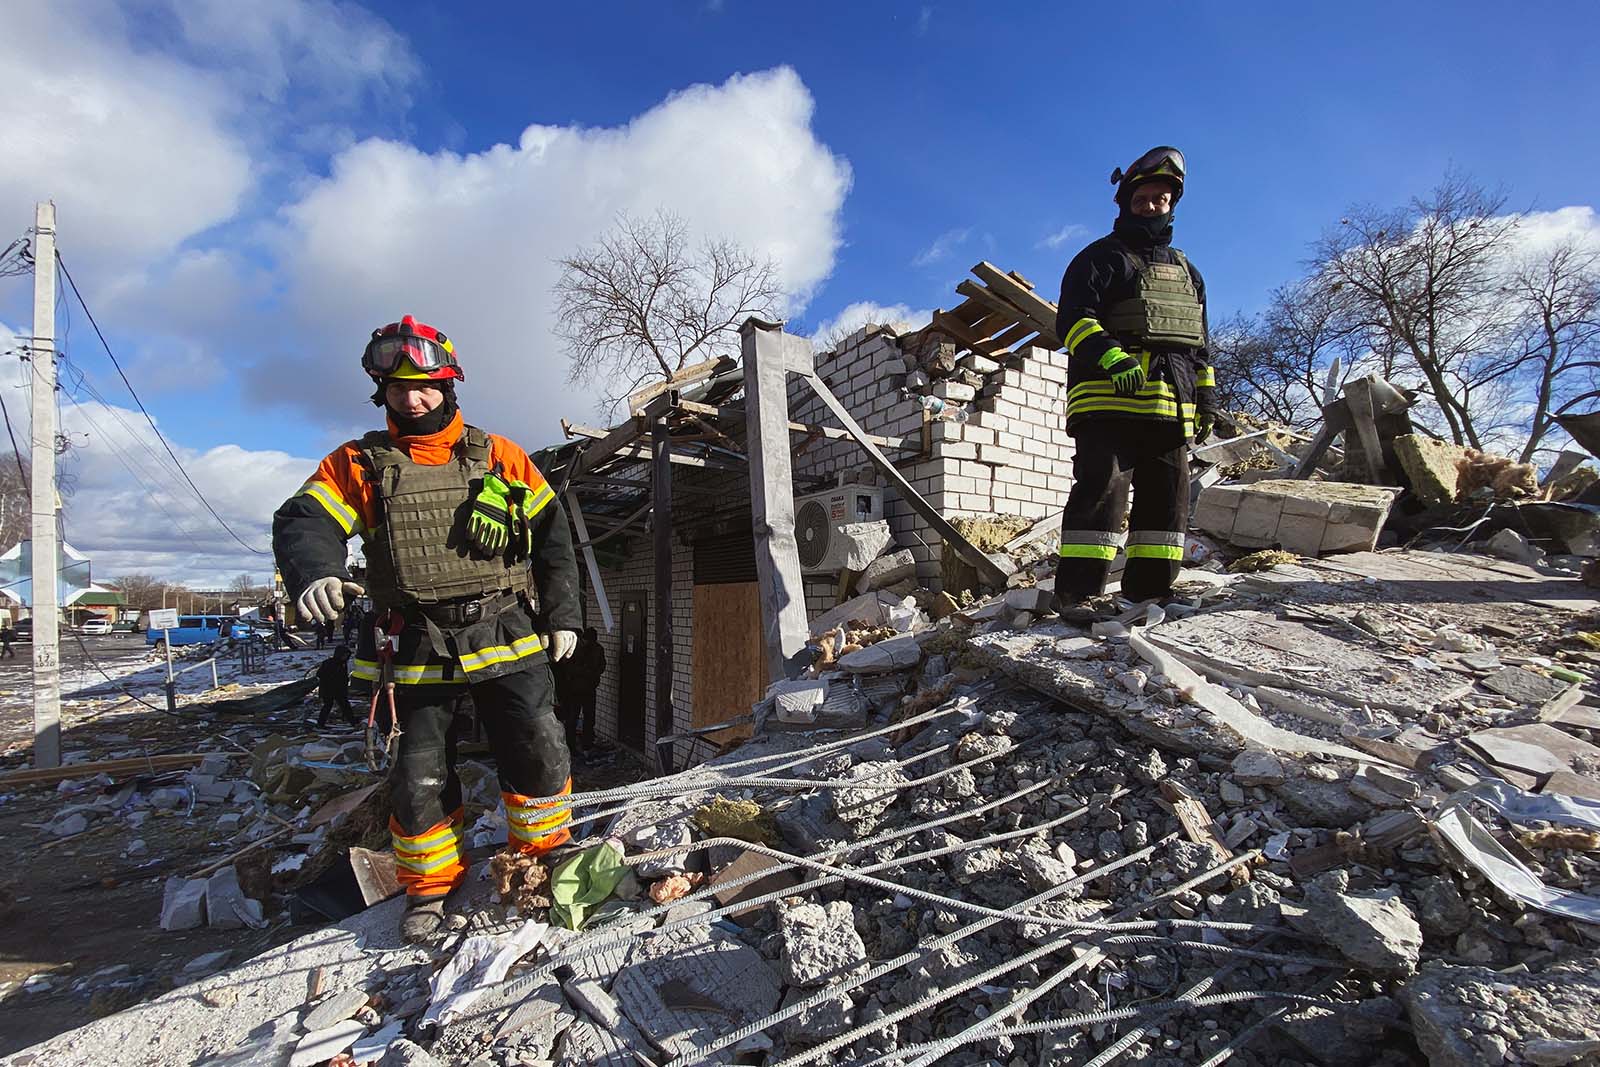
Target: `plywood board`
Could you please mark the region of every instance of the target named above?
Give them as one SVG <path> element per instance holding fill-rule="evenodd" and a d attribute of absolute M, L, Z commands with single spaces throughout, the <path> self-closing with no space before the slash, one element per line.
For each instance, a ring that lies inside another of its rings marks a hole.
<path fill-rule="evenodd" d="M 748 712 L 751 706 L 762 697 L 770 681 L 763 641 L 759 583 L 731 584 L 698 584 L 693 587 L 692 727 L 699 727 L 722 722 Z M 713 735 L 713 740 L 724 741 L 750 736 L 749 725 Z"/>

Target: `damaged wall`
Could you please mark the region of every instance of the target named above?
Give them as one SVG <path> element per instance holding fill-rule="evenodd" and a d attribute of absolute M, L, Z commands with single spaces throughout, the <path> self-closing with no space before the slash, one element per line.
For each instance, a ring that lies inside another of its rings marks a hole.
<path fill-rule="evenodd" d="M 981 356 L 963 356 L 956 374 L 902 395 L 908 376 L 921 372 L 917 356 L 902 351 L 900 340 L 886 327 L 868 326 L 854 332 L 831 352 L 817 354 L 816 371 L 870 433 L 917 438 L 922 429 L 921 393 L 945 401 L 947 414 L 965 409 L 967 420 L 941 419 L 932 425 L 932 456 L 918 459 L 907 453 L 891 453 L 902 473 L 945 517 L 1016 514 L 1035 519 L 1060 511 L 1070 487 L 1072 443 L 1064 428 L 1067 353 L 1029 347 L 1005 369 Z M 886 492 L 885 509 L 897 546 L 909 549 L 917 560 L 919 582 L 933 589 L 940 586 L 941 538 L 892 491 Z M 795 456 L 795 474 L 825 477 L 862 470 L 862 480 L 871 480 L 872 470 L 862 451 L 851 442 L 818 441 Z M 823 406 L 797 378 L 790 387 L 792 417 L 800 422 L 832 424 Z M 835 604 L 836 581 L 820 577 L 806 579 L 808 613 L 813 617 Z"/>

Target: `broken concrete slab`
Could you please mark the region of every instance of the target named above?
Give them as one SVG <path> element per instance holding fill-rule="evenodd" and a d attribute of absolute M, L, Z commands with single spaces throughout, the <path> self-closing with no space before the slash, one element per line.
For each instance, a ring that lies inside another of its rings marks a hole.
<path fill-rule="evenodd" d="M 212 874 L 205 882 L 205 897 L 207 918 L 210 926 L 221 929 L 237 929 L 247 925 L 253 925 L 258 916 L 259 904 L 253 909 L 249 906 L 252 902 L 245 895 L 240 885 L 236 869 L 230 865 Z"/>
<path fill-rule="evenodd" d="M 669 1057 L 690 1054 L 727 1030 L 759 1019 L 773 1011 L 781 1001 L 782 985 L 773 970 L 756 951 L 721 933 L 664 955 L 639 959 L 620 972 L 611 990 L 626 1016 Z M 733 1055 L 726 1051 L 715 1055 L 709 1062 L 730 1063 Z"/>
<path fill-rule="evenodd" d="M 1544 550 L 1533 545 L 1517 531 L 1507 528 L 1499 531 L 1485 540 L 1478 543 L 1477 547 L 1494 556 L 1514 562 L 1531 565 L 1536 563 L 1546 555 Z"/>
<path fill-rule="evenodd" d="M 1418 718 L 1472 690 L 1472 681 L 1442 668 L 1396 670 L 1382 641 L 1347 632 L 1336 634 L 1263 611 L 1242 608 L 1166 622 L 1146 630 L 1147 638 L 1211 679 L 1235 686 L 1266 686 L 1319 697 L 1350 708 L 1377 707 Z M 1351 722 L 1365 721 L 1353 716 Z"/>
<path fill-rule="evenodd" d="M 886 520 L 843 524 L 835 530 L 847 547 L 841 565 L 842 569 L 853 571 L 865 571 L 882 556 L 892 543 L 892 534 L 889 524 Z"/>
<path fill-rule="evenodd" d="M 1346 483 L 1269 479 L 1246 485 L 1215 485 L 1203 490 L 1197 502 L 1193 524 L 1208 533 L 1243 548 L 1263 548 L 1276 545 L 1301 555 L 1316 556 L 1334 552 L 1352 552 L 1373 550 L 1399 489 Z"/>
<path fill-rule="evenodd" d="M 1488 689 L 1524 704 L 1539 706 L 1562 695 L 1568 689 L 1568 683 L 1538 673 L 1519 666 L 1506 666 L 1483 679 L 1481 684 Z"/>
<path fill-rule="evenodd" d="M 366 1032 L 366 1025 L 353 1019 L 346 1019 L 327 1028 L 310 1032 L 303 1037 L 289 1058 L 289 1067 L 312 1067 L 326 1062 L 350 1047 L 356 1039 Z"/>
<path fill-rule="evenodd" d="M 843 625 L 858 622 L 873 626 L 887 625 L 889 620 L 889 610 L 900 606 L 904 597 L 878 590 L 852 598 L 813 619 L 810 624 L 810 636 L 819 636 Z"/>
<path fill-rule="evenodd" d="M 914 668 L 921 662 L 922 650 L 913 634 L 901 634 L 853 651 L 840 658 L 837 664 L 839 668 L 852 674 L 874 674 Z"/>
<path fill-rule="evenodd" d="M 1564 962 L 1534 973 L 1514 973 L 1481 967 L 1459 967 L 1439 961 L 1426 962 L 1400 991 L 1419 1045 L 1432 1067 L 1478 1067 L 1483 1064 L 1505 1062 L 1514 1048 L 1527 1062 L 1559 1062 L 1581 1064 L 1584 1060 L 1534 1059 L 1534 1054 L 1556 1055 L 1572 1051 L 1572 1043 L 1592 1042 L 1600 1031 L 1600 963 L 1592 958 Z M 1515 1035 L 1515 1046 L 1505 1035 Z"/>
<path fill-rule="evenodd" d="M 826 904 L 802 903 L 781 908 L 778 913 L 779 929 L 783 942 L 781 959 L 784 981 L 790 986 L 817 987 L 836 981 L 862 967 L 867 957 L 865 946 L 855 927 L 854 909 L 848 901 L 833 901 Z"/>
<path fill-rule="evenodd" d="M 908 579 L 915 579 L 917 574 L 915 556 L 908 550 L 901 550 L 877 557 L 865 567 L 855 587 L 858 594 L 886 588 Z"/>
<path fill-rule="evenodd" d="M 1416 969 L 1423 940 L 1422 930 L 1416 918 L 1398 894 L 1383 896 L 1357 895 L 1350 891 L 1348 875 L 1342 871 L 1332 871 L 1316 878 L 1306 891 L 1305 904 L 1318 935 L 1353 963 L 1379 976 L 1406 977 Z"/>
<path fill-rule="evenodd" d="M 303 1030 L 311 1032 L 325 1029 L 352 1017 L 368 1003 L 369 995 L 361 988 L 347 988 L 327 996 L 308 1012 L 301 1024 Z"/>

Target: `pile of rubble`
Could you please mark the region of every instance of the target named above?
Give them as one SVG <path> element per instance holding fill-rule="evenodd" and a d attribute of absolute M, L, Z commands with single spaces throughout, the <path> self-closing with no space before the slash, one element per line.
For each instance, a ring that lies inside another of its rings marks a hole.
<path fill-rule="evenodd" d="M 1600 608 L 1577 583 L 1480 556 L 1395 552 L 1280 564 L 1250 574 L 1186 571 L 1176 603 L 1081 627 L 1040 619 L 1049 579 L 934 619 L 913 594 L 871 592 L 818 621 L 815 676 L 773 686 L 751 742 L 680 774 L 574 798 L 589 838 L 548 869 L 500 857 L 482 866 L 454 905 L 451 937 L 428 949 L 399 946 L 384 907 L 185 990 L 183 1012 L 159 1035 L 175 1061 L 217 1053 L 343 1064 L 997 1064 L 1580 1064 L 1600 1062 L 1600 745 L 1600 699 L 1587 688 L 1600 654 Z M 51 1063 L 88 1062 L 118 1030 L 115 1016 L 37 1049 Z M 321 966 L 336 978 L 311 1000 L 289 977 Z M 261 989 L 249 1004 L 228 990 Z"/>

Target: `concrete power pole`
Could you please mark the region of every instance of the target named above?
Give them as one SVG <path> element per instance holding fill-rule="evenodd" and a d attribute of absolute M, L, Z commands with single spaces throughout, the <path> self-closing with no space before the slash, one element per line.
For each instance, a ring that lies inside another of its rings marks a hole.
<path fill-rule="evenodd" d="M 47 201 L 36 204 L 33 333 L 31 349 L 32 384 L 31 433 L 31 516 L 34 719 L 35 735 L 33 764 L 37 769 L 60 766 L 60 712 L 58 566 L 56 498 L 56 438 L 54 322 L 56 294 L 56 224 L 54 202 Z"/>

